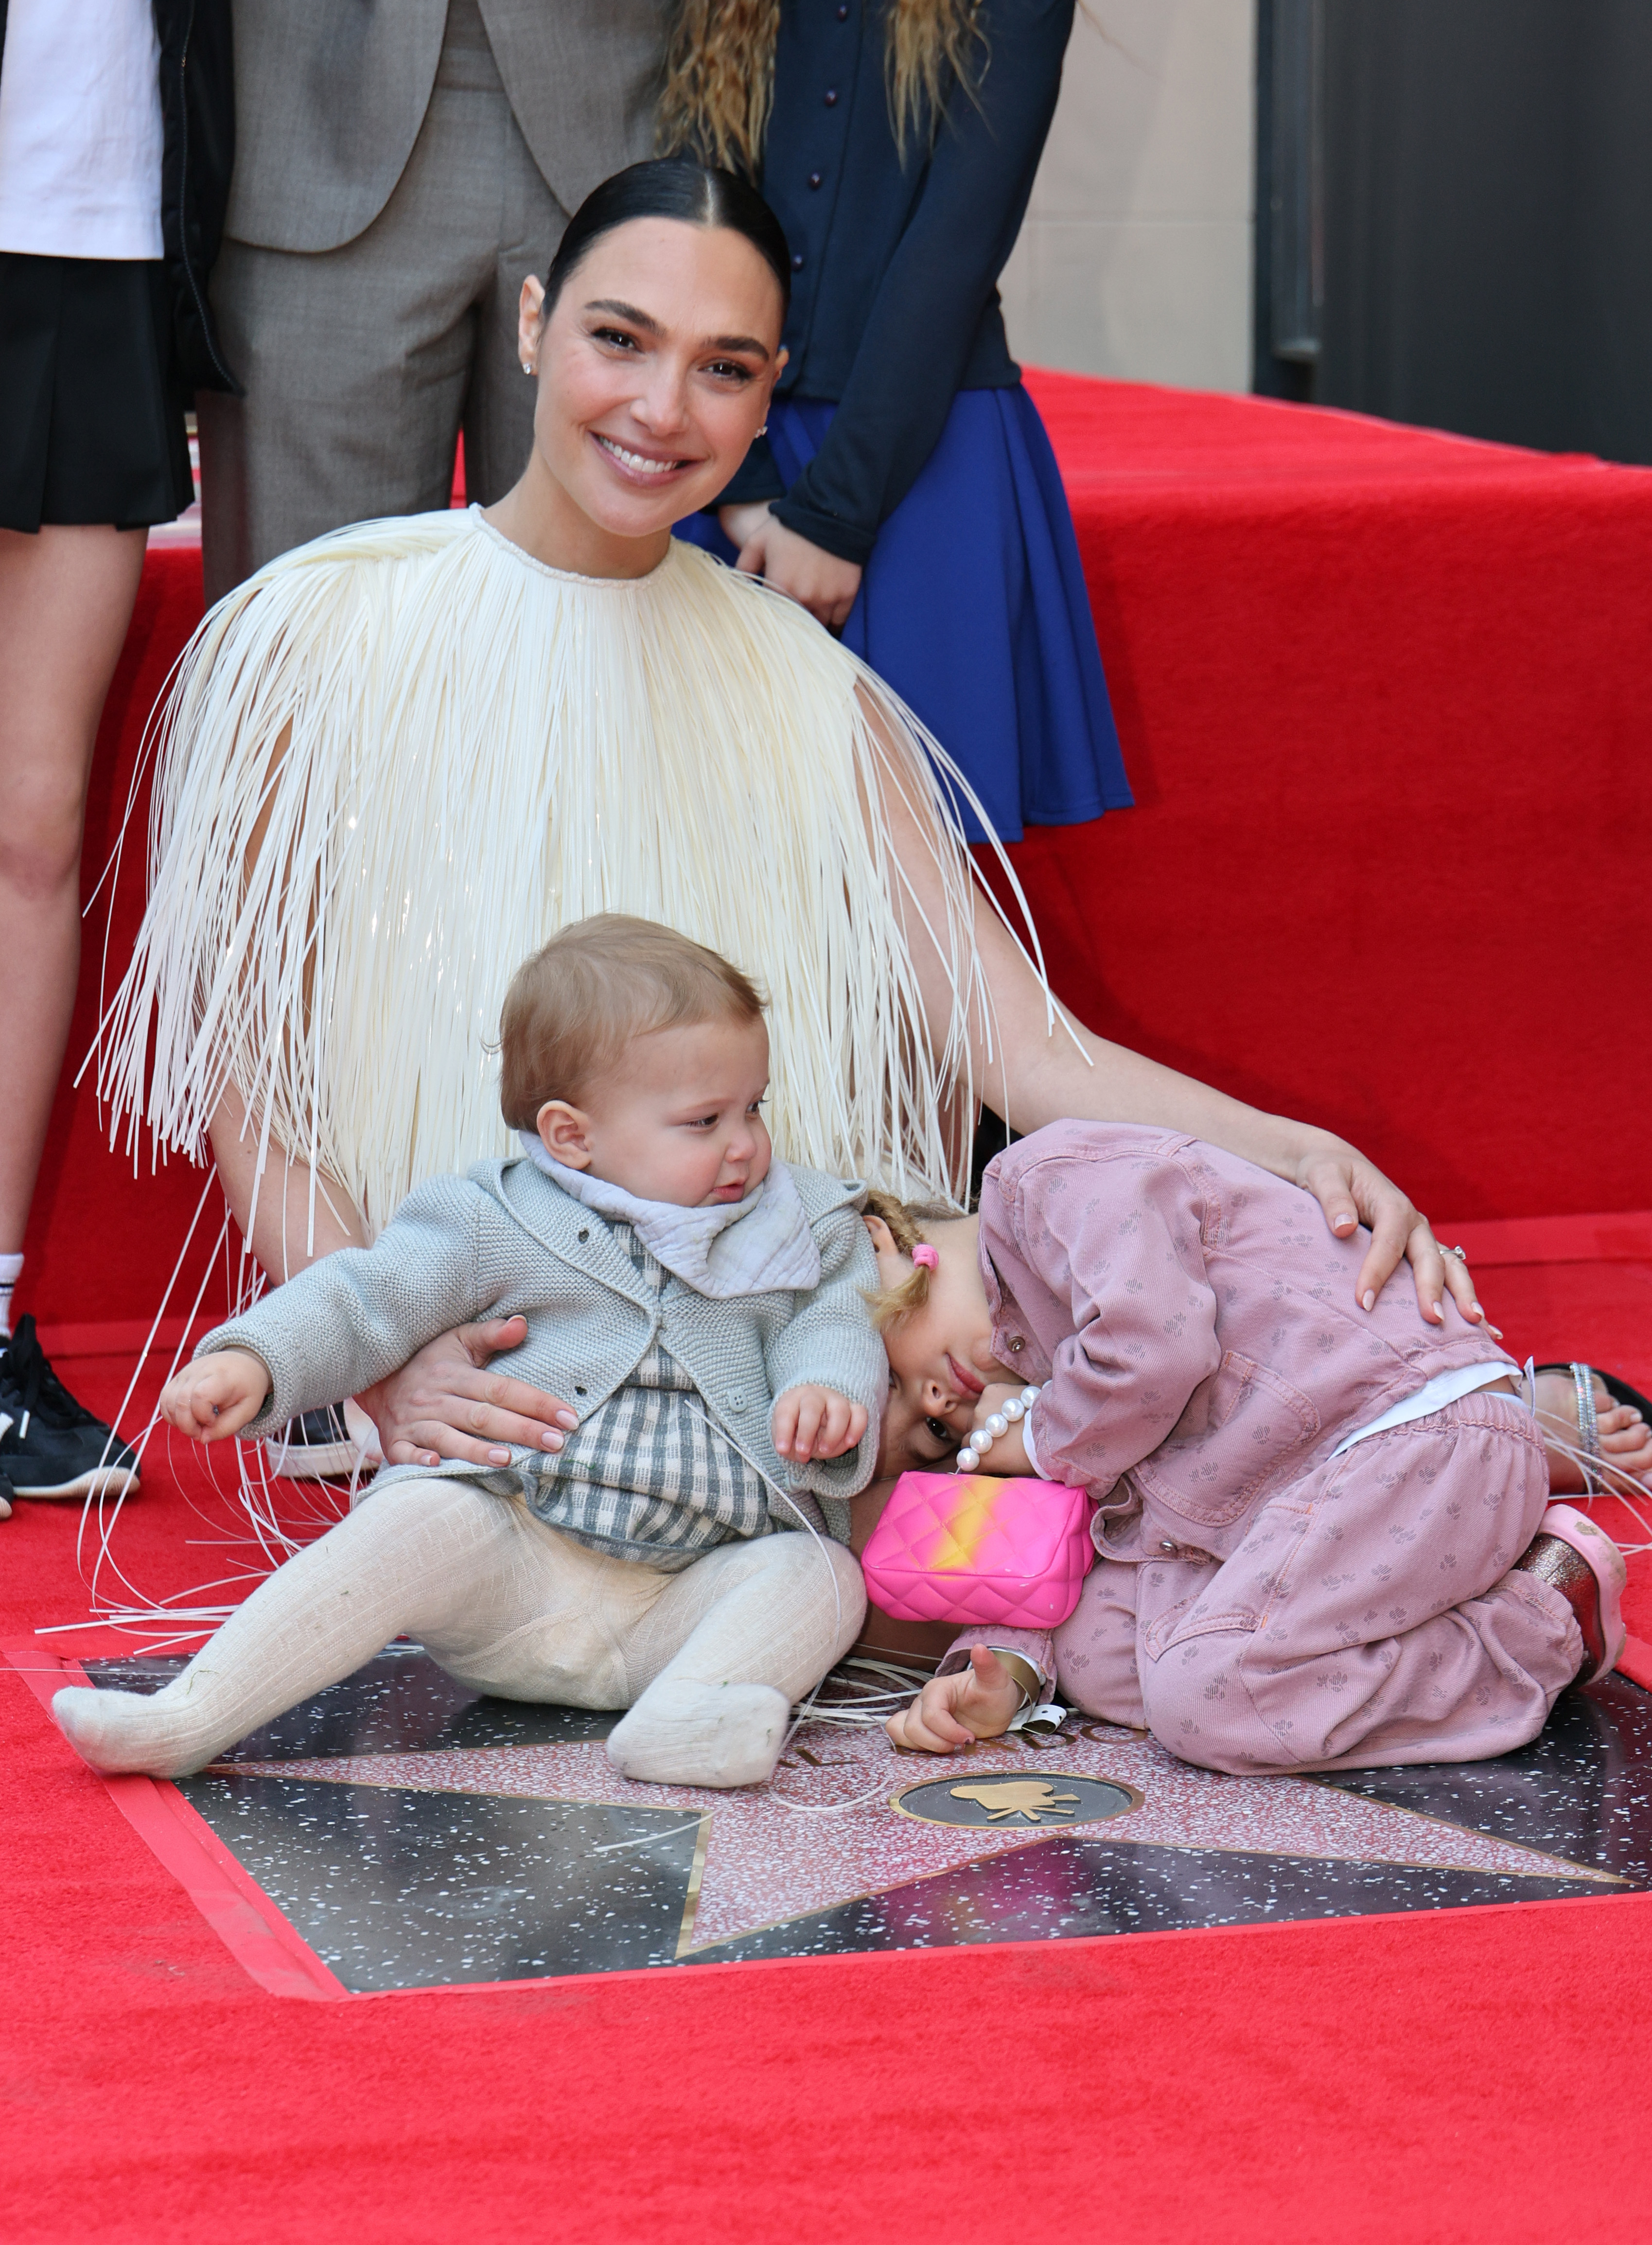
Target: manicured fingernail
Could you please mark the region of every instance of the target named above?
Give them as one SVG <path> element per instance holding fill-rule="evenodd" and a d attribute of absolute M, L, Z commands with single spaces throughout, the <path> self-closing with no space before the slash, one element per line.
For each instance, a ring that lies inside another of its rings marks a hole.
<path fill-rule="evenodd" d="M 565 1429 L 572 1431 L 577 1428 L 579 1423 L 577 1416 L 572 1410 L 565 1407 L 557 1414 L 557 1423 Z"/>
<path fill-rule="evenodd" d="M 421 1458 L 420 1462 L 428 1467 L 433 1468 L 438 1465 L 440 1462 L 437 1455 L 432 1452 L 426 1452 Z"/>
<path fill-rule="evenodd" d="M 1373 1291 L 1367 1290 L 1363 1298 L 1363 1306 L 1368 1312 L 1374 1308 L 1377 1297 Z"/>
<path fill-rule="evenodd" d="M 543 1450 L 553 1454 L 560 1451 L 564 1445 L 564 1435 L 554 1429 L 548 1428 L 542 1431 L 540 1446 Z"/>
<path fill-rule="evenodd" d="M 1445 1312 L 1443 1306 L 1440 1303 L 1437 1302 L 1430 1305 L 1430 1314 L 1435 1322 L 1445 1322 Z"/>
<path fill-rule="evenodd" d="M 507 1465 L 510 1462 L 510 1453 L 508 1448 L 495 1447 L 491 1448 L 489 1453 L 490 1462 L 497 1465 Z"/>

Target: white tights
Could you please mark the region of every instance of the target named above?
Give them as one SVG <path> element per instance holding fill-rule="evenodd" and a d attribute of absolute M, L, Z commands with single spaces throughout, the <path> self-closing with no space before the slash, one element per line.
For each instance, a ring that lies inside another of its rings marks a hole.
<path fill-rule="evenodd" d="M 649 1781 L 728 1786 L 762 1781 L 773 1772 L 793 1702 L 809 1691 L 856 1639 L 865 1607 L 859 1566 L 844 1549 L 796 1532 L 723 1544 L 674 1575 L 594 1552 L 538 1521 L 521 1500 L 496 1497 L 460 1478 L 402 1480 L 378 1492 L 263 1583 L 172 1683 L 155 1696 L 70 1688 L 55 1695 L 54 1713 L 69 1740 L 94 1767 L 172 1777 L 198 1769 L 273 1717 L 351 1673 L 400 1634 L 415 1638 L 450 1675 L 498 1697 L 630 1711 L 608 1739 L 608 1753 L 626 1775 Z"/>

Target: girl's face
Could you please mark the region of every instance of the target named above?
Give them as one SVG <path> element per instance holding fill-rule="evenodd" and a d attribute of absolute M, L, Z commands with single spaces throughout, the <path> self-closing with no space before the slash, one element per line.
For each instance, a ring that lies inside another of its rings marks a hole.
<path fill-rule="evenodd" d="M 737 231 L 667 219 L 639 219 L 600 236 L 566 279 L 548 318 L 542 321 L 543 288 L 531 278 L 523 290 L 518 354 L 538 374 L 534 456 L 524 484 L 541 504 L 576 509 L 597 532 L 621 540 L 659 539 L 680 519 L 715 497 L 736 471 L 763 419 L 785 356 L 779 344 L 783 310 L 780 287 L 758 251 Z"/>
<path fill-rule="evenodd" d="M 970 1431 L 979 1396 L 989 1381 L 1016 1379 L 1014 1368 L 996 1360 L 992 1353 L 992 1321 L 978 1265 L 978 1218 L 966 1218 L 931 1227 L 938 1258 L 924 1304 L 885 1332 L 884 1338 L 890 1370 L 890 1392 L 880 1450 L 879 1475 L 934 1466 L 951 1458 Z M 912 1262 L 899 1251 L 882 1218 L 866 1217 L 884 1287 L 897 1287 L 911 1276 Z"/>

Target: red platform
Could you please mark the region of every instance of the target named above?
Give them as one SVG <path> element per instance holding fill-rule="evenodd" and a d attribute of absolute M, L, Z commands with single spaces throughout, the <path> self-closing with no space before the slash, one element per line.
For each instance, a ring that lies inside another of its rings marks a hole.
<path fill-rule="evenodd" d="M 281 2003 L 255 1989 L 13 1680 L 0 1696 L 11 1783 L 4 1875 L 13 1934 L 7 2167 L 26 2234 L 94 2239 L 469 2239 L 537 2218 L 563 2239 L 687 2235 L 969 2241 L 1033 2221 L 1141 2238 L 1523 2239 L 1633 2229 L 1649 2209 L 1634 2049 L 1652 2020 L 1652 1897 L 773 1966 L 336 2008 Z M 1538 457 L 1301 409 L 1044 375 L 1033 382 L 1067 480 L 1138 809 L 1091 827 L 1032 833 L 1018 852 L 1060 990 L 1093 1025 L 1250 1098 L 1341 1128 L 1464 1235 L 1492 1307 L 1521 1354 L 1582 1351 L 1652 1382 L 1651 1200 L 1647 1157 L 1645 682 L 1652 646 L 1652 472 Z M 102 1143 L 90 1096 L 64 1090 L 31 1235 L 25 1296 L 93 1401 L 112 1405 L 198 1200 L 200 1180 L 180 1164 L 140 1182 Z M 199 556 L 181 546 L 152 553 L 98 756 L 86 865 L 95 879 L 129 797 L 142 720 L 200 606 Z M 159 1595 L 224 1570 L 222 1510 L 199 1515 L 159 1458 L 118 1547 L 143 1591 Z M 30 1506 L 0 1530 L 0 1627 L 13 1636 L 85 1611 L 70 1517 Z M 118 968 L 140 901 L 140 851 L 118 891 L 109 958 Z M 95 1026 L 100 921 L 91 920 L 75 1048 Z"/>

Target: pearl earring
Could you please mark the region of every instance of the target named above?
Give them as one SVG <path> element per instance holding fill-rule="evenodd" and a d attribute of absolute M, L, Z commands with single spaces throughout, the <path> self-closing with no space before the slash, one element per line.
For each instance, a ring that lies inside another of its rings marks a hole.
<path fill-rule="evenodd" d="M 531 376 L 535 370 L 531 362 L 525 359 L 521 362 L 523 373 Z"/>

